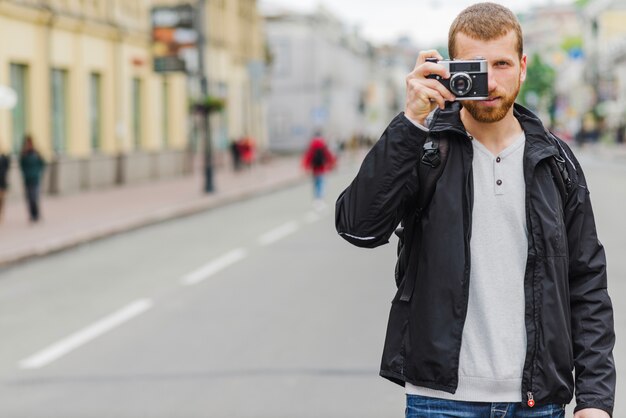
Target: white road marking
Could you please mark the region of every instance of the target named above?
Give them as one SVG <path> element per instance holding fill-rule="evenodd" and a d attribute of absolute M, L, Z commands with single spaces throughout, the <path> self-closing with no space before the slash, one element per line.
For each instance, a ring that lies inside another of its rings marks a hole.
<path fill-rule="evenodd" d="M 273 243 L 297 231 L 299 227 L 297 222 L 292 221 L 284 224 L 272 230 L 271 230 L 260 236 L 258 240 L 261 245 L 268 245 Z"/>
<path fill-rule="evenodd" d="M 147 299 L 142 299 L 134 302 L 122 309 L 104 318 L 90 326 L 72 335 L 19 362 L 19 367 L 23 369 L 34 369 L 43 367 L 96 338 L 151 308 L 153 304 L 151 300 Z"/>
<path fill-rule="evenodd" d="M 233 264 L 243 259 L 247 256 L 247 250 L 240 248 L 229 252 L 213 260 L 202 267 L 188 274 L 181 279 L 182 284 L 187 285 L 194 285 L 206 279 Z"/>
<path fill-rule="evenodd" d="M 304 219 L 306 223 L 313 223 L 321 219 L 321 216 L 316 212 L 310 212 L 306 214 Z"/>

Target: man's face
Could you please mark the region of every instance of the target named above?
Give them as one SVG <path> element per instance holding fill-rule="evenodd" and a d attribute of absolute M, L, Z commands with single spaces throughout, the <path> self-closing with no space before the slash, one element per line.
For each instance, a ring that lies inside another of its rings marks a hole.
<path fill-rule="evenodd" d="M 522 83 L 526 76 L 526 55 L 520 59 L 516 50 L 516 35 L 512 30 L 499 39 L 486 41 L 473 39 L 462 33 L 457 33 L 455 59 L 473 59 L 482 57 L 488 61 L 489 80 L 488 78 L 489 101 L 462 101 L 463 106 L 475 120 L 484 123 L 490 123 L 502 120 L 508 113 L 513 105 L 518 94 Z"/>

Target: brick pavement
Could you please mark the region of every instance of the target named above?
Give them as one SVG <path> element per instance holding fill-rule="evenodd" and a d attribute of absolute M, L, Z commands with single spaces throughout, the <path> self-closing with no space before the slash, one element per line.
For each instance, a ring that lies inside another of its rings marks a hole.
<path fill-rule="evenodd" d="M 36 224 L 29 224 L 25 202 L 19 199 L 8 202 L 5 208 L 4 218 L 0 223 L 0 267 L 34 257 L 48 254 L 100 238 L 170 219 L 191 214 L 298 183 L 308 178 L 301 168 L 297 157 L 275 157 L 270 161 L 236 173 L 227 167 L 214 173 L 215 192 L 209 195 L 202 193 L 203 178 L 201 173 L 186 177 L 139 185 L 133 185 L 60 197 L 42 196 L 42 220 Z"/>

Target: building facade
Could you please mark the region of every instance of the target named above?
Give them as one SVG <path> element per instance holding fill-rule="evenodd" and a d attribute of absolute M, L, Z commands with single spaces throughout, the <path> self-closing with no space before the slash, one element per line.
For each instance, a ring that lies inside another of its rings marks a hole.
<path fill-rule="evenodd" d="M 532 66 L 537 56 L 557 73 L 551 95 L 526 97 L 527 105 L 540 116 L 546 124 L 550 125 L 550 110 L 554 119 L 552 128 L 566 139 L 571 139 L 579 129 L 582 117 L 591 105 L 592 92 L 583 75 L 585 64 L 583 49 L 583 23 L 580 10 L 574 4 L 561 4 L 536 7 L 520 17 L 524 34 L 524 51 L 528 58 L 528 65 Z"/>
<path fill-rule="evenodd" d="M 223 150 L 227 149 L 230 141 L 246 136 L 253 138 L 261 152 L 267 148 L 268 137 L 266 122 L 265 87 L 266 43 L 263 19 L 257 9 L 257 0 L 207 0 L 208 18 L 207 22 L 208 48 L 206 67 L 209 75 L 210 94 L 224 98 L 227 106 L 222 113 L 211 118 L 217 148 Z"/>
<path fill-rule="evenodd" d="M 181 175 L 189 171 L 190 151 L 193 147 L 193 120 L 190 116 L 190 101 L 194 93 L 194 81 L 183 73 L 155 73 L 152 62 L 150 13 L 152 6 L 178 3 L 173 1 L 125 0 L 8 0 L 0 2 L 0 35 L 5 41 L 0 49 L 0 84 L 9 86 L 17 93 L 18 103 L 13 110 L 0 109 L 0 152 L 19 153 L 24 134 L 32 134 L 38 148 L 49 163 L 43 190 L 53 193 L 65 193 Z M 262 97 L 253 95 L 253 76 L 263 64 L 262 24 L 256 12 L 256 0 L 217 0 L 209 2 L 205 23 L 210 28 L 206 56 L 211 94 L 224 97 L 227 104 L 225 110 L 212 116 L 214 149 L 226 149 L 228 138 L 246 133 L 265 140 L 264 131 Z M 20 192 L 20 179 L 16 163 L 9 178 L 13 195 Z"/>
<path fill-rule="evenodd" d="M 586 64 L 585 71 L 585 78 L 592 87 L 594 101 L 591 109 L 595 115 L 603 119 L 604 124 L 603 128 L 608 131 L 616 129 L 618 125 L 626 123 L 626 25 L 626 0 L 590 0 L 583 11 L 585 51 Z"/>
<path fill-rule="evenodd" d="M 346 31 L 342 23 L 322 8 L 311 14 L 275 11 L 266 14 L 266 29 L 272 62 L 269 75 L 271 89 L 268 95 L 268 129 L 270 137 L 269 145 L 273 150 L 291 152 L 303 150 L 314 133 L 319 130 L 331 142 L 348 141 L 352 136 L 362 134 L 366 129 L 366 122 L 364 101 L 370 79 L 371 47 L 357 33 Z"/>
<path fill-rule="evenodd" d="M 624 23 L 626 19 L 626 0 L 591 0 L 582 5 L 553 5 L 535 8 L 521 17 L 525 38 L 525 52 L 531 57 L 536 53 L 555 70 L 557 75 L 554 87 L 555 98 L 553 105 L 546 101 L 537 105 L 537 111 L 548 121 L 547 111 L 551 104 L 555 120 L 553 128 L 566 138 L 572 139 L 584 124 L 587 129 L 602 128 L 608 134 L 622 123 L 626 123 L 626 30 Z"/>
<path fill-rule="evenodd" d="M 370 72 L 370 78 L 365 99 L 366 136 L 370 139 L 378 139 L 389 123 L 399 112 L 404 110 L 406 99 L 406 76 L 413 70 L 419 51 L 418 47 L 408 38 L 404 37 L 392 44 L 382 45 L 374 48 Z"/>

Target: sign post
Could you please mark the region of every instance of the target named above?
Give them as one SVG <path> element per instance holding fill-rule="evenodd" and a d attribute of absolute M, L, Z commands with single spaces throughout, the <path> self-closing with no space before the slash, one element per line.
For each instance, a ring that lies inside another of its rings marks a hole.
<path fill-rule="evenodd" d="M 159 6 L 152 9 L 152 23 L 154 71 L 162 73 L 171 72 L 184 72 L 199 78 L 202 101 L 208 100 L 209 95 L 205 64 L 206 31 L 204 23 L 206 19 L 206 0 L 197 0 L 195 7 L 189 3 L 175 6 Z M 201 109 L 202 122 L 204 137 L 204 170 L 205 178 L 204 191 L 209 193 L 214 191 L 213 180 L 212 147 L 209 111 L 206 107 Z M 197 111 L 195 107 L 192 111 Z"/>

